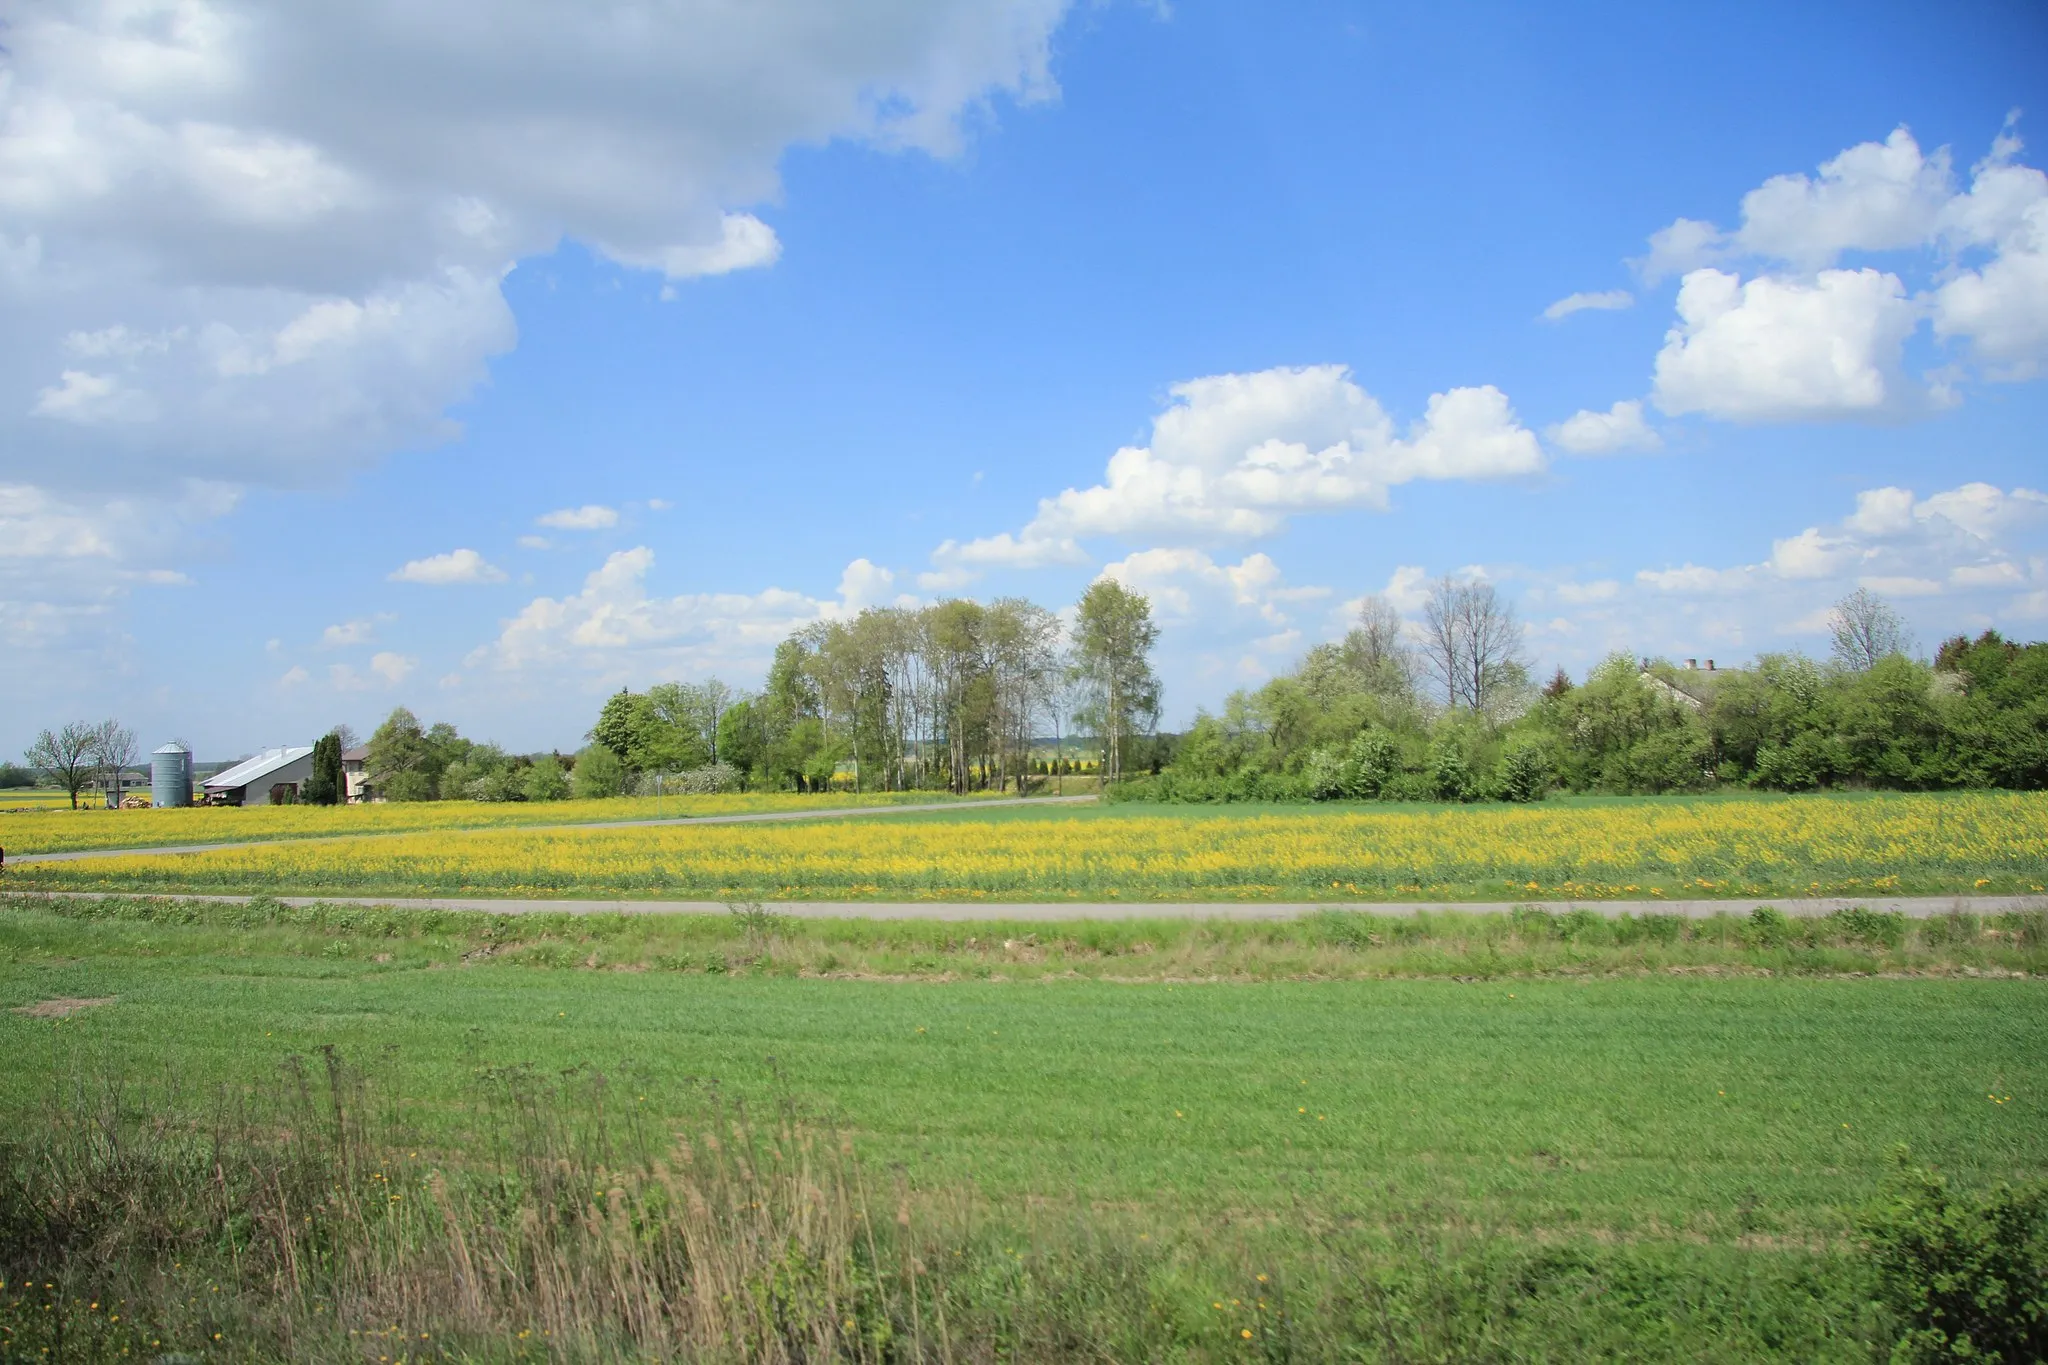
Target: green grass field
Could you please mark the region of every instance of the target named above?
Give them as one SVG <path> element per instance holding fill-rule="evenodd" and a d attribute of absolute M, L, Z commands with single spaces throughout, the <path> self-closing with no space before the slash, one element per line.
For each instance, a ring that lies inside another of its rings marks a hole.
<path fill-rule="evenodd" d="M 8 912 L 0 998 L 13 1007 L 53 997 L 114 998 L 61 1023 L 0 1015 L 6 1107 L 21 1113 L 57 1054 L 115 1058 L 143 1073 L 168 1067 L 191 1080 L 247 1078 L 288 1052 L 334 1044 L 428 1104 L 453 1104 L 475 1065 L 529 1062 L 550 1071 L 586 1062 L 625 1078 L 655 1106 L 678 1105 L 693 1078 L 715 1077 L 733 1092 L 765 1099 L 777 1084 L 852 1132 L 875 1158 L 910 1163 L 920 1183 L 976 1182 L 992 1193 L 1135 1202 L 1160 1211 L 1284 1210 L 1294 1199 L 1359 1212 L 1429 1200 L 1484 1223 L 1633 1237 L 1732 1237 L 1760 1227 L 1797 1238 L 1839 1235 L 1898 1143 L 1976 1180 L 2038 1172 L 2048 1161 L 2048 987 L 2038 980 L 1527 979 L 1234 984 L 813 981 L 747 973 L 566 971 L 487 963 L 437 967 L 379 962 L 361 946 L 222 941 L 200 929 L 61 921 Z"/>
<path fill-rule="evenodd" d="M 950 924 L 793 922 L 754 912 L 724 917 L 528 916 L 12 899 L 0 914 L 0 1358 L 131 1358 L 173 1349 L 220 1360 L 759 1359 L 946 1359 L 1187 1360 L 1873 1358 L 1898 1330 L 1874 1294 L 1860 1226 L 1901 1146 L 1973 1192 L 2048 1170 L 2048 987 L 2042 918 L 1794 921 L 1322 915 L 1287 923 Z M 489 1247 L 495 1269 L 480 1301 L 463 1267 Z M 676 1306 L 654 1319 L 630 1309 L 626 1289 Z M 689 1297 L 712 1272 L 734 1285 L 725 1299 Z M 327 1050 L 364 1088 L 326 1084 Z M 811 1165 L 843 1139 L 851 1167 Z"/>

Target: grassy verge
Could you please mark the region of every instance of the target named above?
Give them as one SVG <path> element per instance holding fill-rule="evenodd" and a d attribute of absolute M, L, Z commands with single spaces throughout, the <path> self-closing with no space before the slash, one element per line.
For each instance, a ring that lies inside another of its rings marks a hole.
<path fill-rule="evenodd" d="M 334 904 L 291 906 L 273 898 L 225 904 L 123 896 L 76 898 L 27 896 L 0 901 L 0 958 L 272 956 L 400 969 L 438 969 L 489 961 L 548 969 L 851 979 L 1205 981 L 1325 980 L 1436 977 L 1467 979 L 1658 974 L 2048 976 L 2048 913 L 1954 914 L 1921 920 L 1861 909 L 1799 918 L 1766 908 L 1696 919 L 1645 911 L 1610 918 L 1585 910 L 1559 914 L 1531 905 L 1509 913 L 1421 912 L 1403 916 L 1333 910 L 1271 921 L 1163 919 L 1044 921 L 942 921 L 797 918 L 751 902 L 719 915 L 529 913 L 514 915 Z"/>
<path fill-rule="evenodd" d="M 460 1127 L 424 1130 L 390 1079 L 329 1050 L 227 1086 L 193 1088 L 181 1075 L 143 1086 L 107 1068 L 54 1062 L 43 1101 L 0 1134 L 0 1358 L 272 1361 L 693 1360 L 753 1361 L 1727 1359 L 1872 1360 L 1916 1325 L 1910 1303 L 1857 1238 L 1831 1248 L 1665 1245 L 1488 1235 L 1423 1202 L 1369 1224 L 1295 1205 L 1284 1219 L 1170 1222 L 1073 1198 L 1034 1206 L 992 1204 L 967 1187 L 936 1188 L 870 1163 L 789 1101 L 753 1108 L 712 1095 L 659 1115 L 600 1071 L 477 1066 Z M 1872 1230 L 1910 1229 L 1911 1209 Z"/>

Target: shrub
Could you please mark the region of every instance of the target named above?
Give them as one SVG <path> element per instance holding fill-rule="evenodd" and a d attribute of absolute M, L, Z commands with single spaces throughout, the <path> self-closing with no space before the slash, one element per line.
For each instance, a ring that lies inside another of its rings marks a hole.
<path fill-rule="evenodd" d="M 1897 1170 L 1879 1203 L 1862 1220 L 1875 1263 L 1881 1295 L 1903 1326 L 1893 1359 L 2035 1361 L 2048 1358 L 2048 1185 L 2000 1186 L 1984 1196 L 1953 1191 L 1941 1175 L 1908 1165 L 1909 1153 L 1900 1148 Z"/>
<path fill-rule="evenodd" d="M 1432 746 L 1430 761 L 1430 777 L 1434 796 L 1441 800 L 1464 802 L 1475 798 L 1477 784 L 1463 749 L 1456 736 L 1446 734 Z"/>
<path fill-rule="evenodd" d="M 1867 946 L 1896 950 L 1903 943 L 1907 927 L 1903 913 L 1874 911 L 1857 905 L 1830 917 L 1837 933 L 1847 940 Z"/>
<path fill-rule="evenodd" d="M 1510 746 L 1502 756 L 1496 784 L 1502 799 L 1512 802 L 1531 802 L 1543 799 L 1553 782 L 1553 775 L 1548 757 L 1541 747 L 1532 743 L 1518 743 Z"/>
<path fill-rule="evenodd" d="M 1312 751 L 1304 769 L 1304 781 L 1310 796 L 1317 801 L 1340 799 L 1351 795 L 1349 777 L 1345 760 L 1333 749 L 1323 747 Z"/>
<path fill-rule="evenodd" d="M 1777 947 L 1789 942 L 1798 931 L 1791 920 L 1775 907 L 1761 905 L 1754 908 L 1748 918 L 1744 936 L 1754 946 Z"/>
<path fill-rule="evenodd" d="M 1363 732 L 1353 740 L 1348 754 L 1353 794 L 1366 798 L 1387 797 L 1389 785 L 1401 774 L 1401 755 L 1393 736 L 1383 730 L 1374 728 Z"/>
<path fill-rule="evenodd" d="M 594 743 L 580 752 L 572 770 L 572 791 L 577 798 L 592 799 L 615 797 L 623 794 L 626 776 L 622 762 L 614 751 L 602 743 Z"/>

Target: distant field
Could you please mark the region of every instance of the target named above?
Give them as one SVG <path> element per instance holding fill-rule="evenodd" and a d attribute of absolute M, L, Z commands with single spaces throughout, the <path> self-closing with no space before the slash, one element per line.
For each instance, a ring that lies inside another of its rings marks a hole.
<path fill-rule="evenodd" d="M 72 800 L 66 793 L 35 789 L 11 789 L 0 792 L 0 813 L 18 810 L 25 811 L 40 811 L 52 809 L 68 810 Z M 92 794 L 81 793 L 80 804 L 85 805 L 92 801 Z M 104 796 L 100 795 L 99 804 L 104 806 Z"/>
<path fill-rule="evenodd" d="M 1761 800 L 1671 800 L 1506 807 L 1146 808 L 1015 807 L 893 820 L 624 829 L 447 833 L 24 866 L 8 876 L 20 889 L 263 892 L 318 894 L 870 899 L 1511 900 L 2041 892 L 2048 863 L 2048 794 L 1970 793 Z"/>
<path fill-rule="evenodd" d="M 11 801 L 0 797 L 0 846 L 15 854 L 413 831 L 482 829 L 670 817 L 971 801 L 944 793 L 801 794 L 779 793 L 621 798 L 538 803 L 428 802 L 338 806 L 198 807 L 156 810 L 68 810 L 68 798 L 32 803 L 35 809 L 13 818 L 5 815 Z"/>

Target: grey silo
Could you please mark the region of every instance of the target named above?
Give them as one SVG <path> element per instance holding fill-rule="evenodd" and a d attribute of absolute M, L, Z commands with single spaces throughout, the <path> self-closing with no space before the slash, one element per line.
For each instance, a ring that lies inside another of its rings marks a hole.
<path fill-rule="evenodd" d="M 192 802 L 192 756 L 189 750 L 172 742 L 157 749 L 152 756 L 152 805 L 157 808 L 190 806 Z"/>

